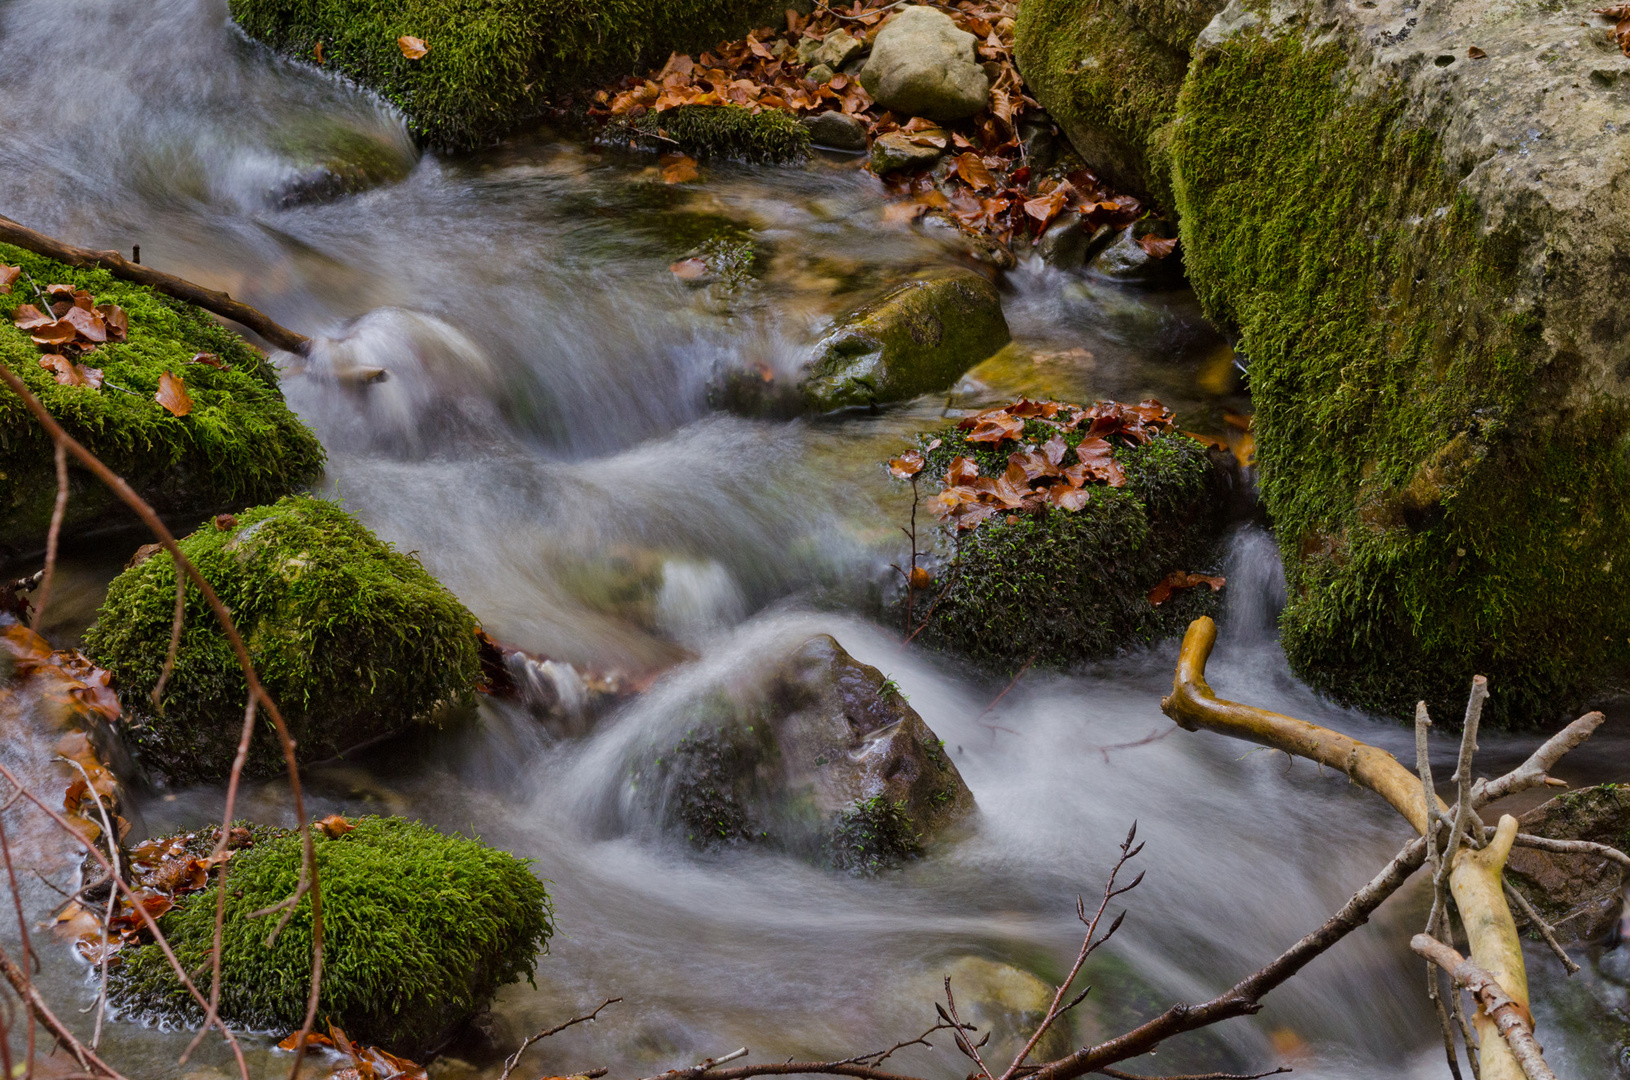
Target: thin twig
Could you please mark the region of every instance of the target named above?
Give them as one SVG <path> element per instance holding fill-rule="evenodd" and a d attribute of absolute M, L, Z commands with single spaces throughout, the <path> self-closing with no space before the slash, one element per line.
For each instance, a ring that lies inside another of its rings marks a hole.
<path fill-rule="evenodd" d="M 1430 715 L 1425 701 L 1419 701 L 1416 712 L 1416 745 L 1417 769 L 1422 785 L 1422 799 L 1428 826 L 1425 833 L 1427 848 L 1427 861 L 1435 882 L 1440 868 L 1440 860 L 1436 839 L 1437 830 L 1442 820 L 1438 807 L 1431 766 L 1429 746 Z M 1438 1017 L 1447 1064 L 1453 1080 L 1461 1080 L 1457 1050 L 1451 1018 L 1442 998 L 1439 970 L 1428 961 L 1425 968 L 1428 996 Z M 1440 911 L 1435 894 L 1426 932 L 1430 934 L 1436 931 L 1433 921 Z"/>
<path fill-rule="evenodd" d="M 59 439 L 54 446 L 55 465 L 58 489 L 48 531 L 45 566 L 31 626 L 37 633 L 43 623 L 45 610 L 49 600 L 57 558 L 61 527 L 64 519 L 69 493 L 69 481 L 65 446 Z"/>
<path fill-rule="evenodd" d="M 944 1019 L 949 1019 L 953 1026 L 953 1035 L 958 1049 L 978 1065 L 979 1074 L 987 1080 L 995 1080 L 979 1052 L 980 1046 L 984 1045 L 988 1035 L 977 1044 L 968 1039 L 965 1032 L 976 1030 L 974 1026 L 966 1024 L 960 1019 L 951 986 L 951 977 L 947 975 L 944 979 L 944 989 L 949 1015 L 936 1004 L 936 1009 Z"/>
<path fill-rule="evenodd" d="M 1518 833 L 1514 841 L 1515 845 L 1556 853 L 1597 855 L 1630 867 L 1630 855 L 1612 846 L 1591 841 L 1577 840 L 1562 840 L 1530 834 Z M 1486 827 L 1485 835 L 1492 836 L 1495 831 L 1493 827 Z"/>
<path fill-rule="evenodd" d="M 31 939 L 22 903 L 3 819 L 3 813 L 0 813 L 0 853 L 3 857 L 14 902 L 19 931 L 23 962 L 22 967 L 25 978 L 40 970 L 39 960 L 32 950 Z M 33 1010 L 25 1010 L 28 1016 L 26 1062 L 22 1080 L 31 1080 L 36 1048 L 36 1018 Z M 9 1060 L 9 1032 L 0 1038 L 5 1041 L 7 1049 L 7 1077 L 11 1076 Z"/>
<path fill-rule="evenodd" d="M 1579 972 L 1581 967 L 1571 959 L 1557 938 L 1553 926 L 1539 914 L 1525 896 L 1508 882 L 1503 883 L 1504 890 L 1528 919 L 1533 927 L 1538 930 L 1544 940 L 1570 976 Z"/>
<path fill-rule="evenodd" d="M 99 992 L 95 1004 L 96 1014 L 91 1049 L 98 1049 L 105 1015 L 107 996 L 107 979 L 109 952 L 108 945 L 111 933 L 111 920 L 115 906 L 111 898 L 104 911 L 99 952 Z M 103 825 L 105 841 L 108 847 L 114 877 L 119 878 L 121 874 L 118 852 L 118 841 L 101 796 L 83 765 L 79 761 L 59 755 L 58 759 L 74 766 L 85 780 L 87 787 L 95 802 Z"/>
<path fill-rule="evenodd" d="M 1587 740 L 1604 721 L 1604 713 L 1590 712 L 1577 719 L 1539 747 L 1521 766 L 1492 781 L 1479 781 L 1472 792 L 1472 805 L 1478 807 L 1518 792 L 1539 786 L 1566 787 L 1567 783 L 1550 777 L 1549 772 L 1561 758 Z"/>
<path fill-rule="evenodd" d="M 4 949 L 0 946 L 0 971 L 22 999 L 31 1015 L 37 1017 L 39 1021 L 74 1058 L 87 1073 L 110 1080 L 125 1080 L 122 1074 L 97 1056 L 94 1051 L 84 1045 L 74 1034 L 49 1008 L 29 979 L 25 971 L 17 966 Z"/>
<path fill-rule="evenodd" d="M 533 1044 L 578 1024 L 593 1021 L 604 1008 L 624 1000 L 619 997 L 605 1000 L 590 1013 L 575 1017 L 561 1024 L 526 1038 L 516 1052 L 507 1059 L 499 1080 L 508 1080 L 525 1051 Z"/>
<path fill-rule="evenodd" d="M 149 694 L 155 709 L 162 710 L 162 697 L 163 691 L 174 670 L 177 657 L 183 628 L 185 611 L 186 579 L 178 568 L 176 574 L 176 595 L 171 632 L 166 658 L 158 678 Z"/>
<path fill-rule="evenodd" d="M 1097 1073 L 1121 1080 L 1264 1080 L 1262 1078 L 1293 1072 L 1289 1066 L 1281 1066 L 1270 1071 L 1251 1074 L 1221 1073 L 1221 1072 L 1158 1077 L 1129 1073 L 1113 1068 L 1100 1069 Z"/>

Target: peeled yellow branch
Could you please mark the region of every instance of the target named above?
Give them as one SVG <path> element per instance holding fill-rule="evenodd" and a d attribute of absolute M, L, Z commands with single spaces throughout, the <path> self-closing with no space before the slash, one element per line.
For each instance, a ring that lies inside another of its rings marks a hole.
<path fill-rule="evenodd" d="M 1335 769 L 1386 799 L 1423 836 L 1429 823 L 1425 795 L 1420 778 L 1385 751 L 1326 728 L 1282 714 L 1217 698 L 1205 680 L 1205 667 L 1216 639 L 1216 624 L 1204 616 L 1191 623 L 1183 642 L 1171 694 L 1162 700 L 1162 711 L 1182 727 L 1192 731 L 1203 728 L 1310 759 Z M 1500 881 L 1504 864 L 1517 830 L 1517 820 L 1508 815 L 1501 817 L 1494 839 L 1482 850 L 1461 847 L 1451 867 L 1450 888 L 1468 934 L 1473 961 L 1497 980 L 1504 991 L 1526 1012 L 1530 1003 L 1520 942 Z M 1482 1080 L 1525 1080 L 1523 1071 L 1488 1017 L 1480 1009 L 1476 1017 L 1480 1040 L 1480 1073 Z M 1440 812 L 1448 807 L 1434 796 Z"/>

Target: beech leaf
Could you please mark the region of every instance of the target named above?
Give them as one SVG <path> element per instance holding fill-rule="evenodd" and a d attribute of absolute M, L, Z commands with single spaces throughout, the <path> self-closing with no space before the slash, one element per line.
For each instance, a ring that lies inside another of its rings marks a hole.
<path fill-rule="evenodd" d="M 1222 589 L 1226 583 L 1226 579 L 1222 577 L 1182 571 L 1174 571 L 1153 587 L 1148 594 L 1148 599 L 1152 606 L 1158 606 L 1168 600 L 1175 592 L 1195 587 L 1202 584 L 1209 585 L 1214 592 Z"/>
<path fill-rule="evenodd" d="M 187 415 L 192 411 L 193 403 L 182 380 L 166 370 L 161 376 L 159 387 L 154 396 L 155 400 L 175 417 L 182 417 Z"/>
<path fill-rule="evenodd" d="M 397 43 L 403 56 L 410 60 L 417 60 L 427 55 L 430 47 L 425 41 L 417 37 L 404 35 L 398 38 Z"/>
<path fill-rule="evenodd" d="M 13 283 L 21 274 L 21 267 L 0 264 L 0 294 L 9 294 Z"/>
<path fill-rule="evenodd" d="M 889 472 L 895 477 L 901 479 L 910 479 L 921 471 L 925 463 L 921 452 L 913 449 L 907 451 L 900 456 L 889 461 Z"/>

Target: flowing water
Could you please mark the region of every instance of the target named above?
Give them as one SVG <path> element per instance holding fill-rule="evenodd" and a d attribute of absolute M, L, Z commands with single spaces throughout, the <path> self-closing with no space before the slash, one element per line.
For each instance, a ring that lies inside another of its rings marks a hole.
<path fill-rule="evenodd" d="M 1173 726 L 1159 714 L 1175 644 L 1067 675 L 1032 673 L 987 711 L 1002 687 L 913 647 L 871 617 L 910 499 L 875 464 L 946 414 L 1028 392 L 1079 398 L 1159 396 L 1201 430 L 1245 404 L 1224 346 L 1186 294 L 1142 294 L 1028 265 L 1007 276 L 1004 303 L 1017 343 L 944 396 L 873 414 L 790 422 L 749 421 L 710 411 L 704 388 L 721 363 L 789 368 L 831 315 L 869 290 L 958 258 L 954 242 L 884 223 L 881 188 L 851 161 L 822 159 L 798 170 L 711 166 L 700 185 L 665 186 L 651 161 L 535 132 L 466 158 L 419 157 L 393 114 L 356 89 L 268 55 L 230 27 L 223 0 L 7 0 L 0 20 L 0 212 L 79 244 L 142 249 L 144 261 L 229 291 L 326 343 L 307 365 L 287 360 L 286 395 L 330 450 L 323 490 L 439 575 L 499 638 L 564 661 L 663 678 L 584 738 L 558 738 L 518 710 L 486 702 L 477 723 L 311 773 L 316 812 L 409 814 L 527 856 L 553 884 L 561 930 L 536 979 L 500 994 L 494 1024 L 512 1040 L 617 996 L 625 1002 L 531 1052 L 532 1075 L 610 1066 L 613 1076 L 639 1076 L 747 1045 L 756 1059 L 844 1056 L 912 1037 L 929 1024 L 941 974 L 976 956 L 1057 979 L 1080 944 L 1074 898 L 1095 895 L 1130 823 L 1148 844 L 1125 928 L 1087 968 L 1095 987 L 1073 1033 L 1084 1041 L 1224 988 L 1321 922 L 1408 837 L 1380 800 L 1309 764 Z M 620 802 L 624 745 L 680 722 L 671 705 L 687 685 L 818 631 L 890 674 L 952 752 L 981 809 L 969 834 L 891 875 L 850 879 L 760 850 L 700 854 L 643 826 Z M 1273 995 L 1262 1015 L 1180 1040 L 1138 1068 L 1149 1073 L 1291 1062 L 1300 1075 L 1330 1078 L 1438 1077 L 1444 1070 L 1407 935 L 1425 920 L 1417 888 Z M 1220 694 L 1281 709 L 1411 754 L 1408 732 L 1329 705 L 1290 677 L 1272 631 L 1284 590 L 1271 538 L 1246 525 L 1229 541 L 1227 608 L 1210 680 Z M 1530 955 L 1548 1053 L 1561 1076 L 1615 1075 L 1593 1018 L 1624 993 L 1592 971 L 1565 986 L 1539 951 Z M 215 1076 L 230 1063 L 218 1046 L 177 1067 L 187 1036 L 120 1021 L 103 1037 L 108 1056 L 134 1077 Z M 52 631 L 65 640 L 84 627 L 133 541 L 75 550 L 65 564 Z M 753 244 L 754 280 L 739 289 L 688 286 L 668 265 L 716 236 Z M 209 787 L 142 795 L 139 825 L 152 833 L 209 822 L 222 791 Z M 382 183 L 358 195 L 301 201 L 321 164 L 362 161 Z M 48 945 L 42 983 L 54 1001 L 90 1004 L 95 992 L 83 967 Z M 900 1052 L 900 1069 L 947 1080 L 968 1070 L 947 1042 Z M 1617 717 L 1568 778 L 1606 780 L 1626 741 Z M 291 824 L 283 785 L 248 790 L 249 813 Z M 476 1053 L 436 1063 L 437 1076 L 497 1076 L 499 1064 Z M 259 1036 L 247 1040 L 256 1074 L 279 1075 L 288 1061 Z M 1529 740 L 1486 739 L 1486 769 L 1522 757 Z M 340 377 L 356 365 L 387 368 L 388 381 L 358 389 Z M 30 877 L 22 891 L 39 919 L 56 897 Z"/>

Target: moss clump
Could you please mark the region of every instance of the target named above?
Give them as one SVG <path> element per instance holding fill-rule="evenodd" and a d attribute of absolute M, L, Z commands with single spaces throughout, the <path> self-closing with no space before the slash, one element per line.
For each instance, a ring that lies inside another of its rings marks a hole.
<path fill-rule="evenodd" d="M 60 424 L 163 513 L 198 513 L 224 505 L 268 500 L 311 483 L 326 460 L 319 442 L 285 405 L 274 370 L 260 353 L 194 307 L 100 271 L 79 270 L 0 243 L 0 262 L 21 267 L 25 273 L 0 300 L 0 361 L 17 374 Z M 45 308 L 29 279 L 40 287 L 63 282 L 89 291 L 97 301 L 115 303 L 129 315 L 128 341 L 100 346 L 85 357 L 85 364 L 102 369 L 107 383 L 100 389 L 61 386 L 39 365 L 40 349 L 12 321 L 17 308 L 26 303 Z M 0 393 L 0 543 L 22 546 L 43 541 L 57 493 L 51 441 L 16 395 Z M 117 501 L 98 481 L 74 467 L 66 525 L 71 530 L 121 519 Z M 184 381 L 195 406 L 189 416 L 174 417 L 153 399 L 161 376 L 167 370 Z M 225 370 L 190 362 L 197 353 L 214 353 L 226 366 Z"/>
<path fill-rule="evenodd" d="M 246 510 L 225 530 L 210 522 L 180 542 L 183 551 L 199 568 L 231 611 L 264 684 L 278 704 L 305 761 L 322 759 L 428 720 L 439 705 L 468 697 L 479 678 L 474 617 L 411 556 L 398 553 L 334 503 L 306 497 L 288 497 L 271 506 Z M 158 710 L 148 696 L 163 667 L 173 617 L 176 569 L 169 554 L 161 552 L 118 576 L 86 637 L 86 651 L 111 672 L 131 721 L 126 733 L 148 765 L 175 781 L 222 778 L 229 770 L 240 733 L 247 686 L 229 644 L 196 588 L 189 587 L 182 644 Z M 279 772 L 284 758 L 264 713 L 245 769 L 252 775 Z"/>
<path fill-rule="evenodd" d="M 634 120 L 609 127 L 606 135 L 613 140 L 626 140 L 645 149 L 682 152 L 699 158 L 730 159 L 767 164 L 799 163 L 809 157 L 810 133 L 787 113 L 769 108 L 756 113 L 742 106 L 728 105 L 685 105 L 659 112 L 648 112 Z"/>
<path fill-rule="evenodd" d="M 826 853 L 828 861 L 834 868 L 859 876 L 873 876 L 922 855 L 923 847 L 904 801 L 893 802 L 880 795 L 856 803 L 839 817 L 827 840 Z"/>
<path fill-rule="evenodd" d="M 701 850 L 760 838 L 765 832 L 750 808 L 760 806 L 767 797 L 760 774 L 763 765 L 776 755 L 769 727 L 758 717 L 759 723 L 710 724 L 689 730 L 670 751 L 653 762 L 666 787 L 667 815 L 686 830 L 687 841 Z M 728 710 L 731 705 L 722 697 L 714 697 L 700 707 L 704 717 Z"/>
<path fill-rule="evenodd" d="M 1012 670 L 1028 662 L 1046 666 L 1070 665 L 1179 633 L 1194 617 L 1214 611 L 1217 598 L 1208 587 L 1180 591 L 1157 608 L 1147 599 L 1150 589 L 1172 571 L 1200 571 L 1212 566 L 1226 506 L 1225 479 L 1200 442 L 1177 433 L 1164 433 L 1141 445 L 1118 446 L 1114 456 L 1128 477 L 1124 488 L 1093 485 L 1085 508 L 1072 512 L 1049 506 L 1040 513 L 992 517 L 954 542 L 943 538 L 948 563 L 938 574 L 944 593 L 918 604 L 937 604 L 922 637 L 996 670 Z M 959 455 L 978 461 L 982 476 L 1000 475 L 1016 443 L 970 444 L 960 430 L 950 428 L 922 438 L 923 445 L 937 437 L 941 445 L 925 453 L 924 476 L 942 477 L 951 459 Z M 1056 430 L 1031 420 L 1024 439 L 1039 446 Z M 1084 434 L 1078 430 L 1065 436 L 1072 449 Z"/>
<path fill-rule="evenodd" d="M 1406 118 L 1406 94 L 1383 87 L 1367 98 L 1350 88 L 1345 55 L 1335 47 L 1305 48 L 1293 33 L 1274 40 L 1245 31 L 1196 58 L 1182 92 L 1173 156 L 1186 265 L 1210 316 L 1238 332 L 1249 367 L 1264 498 L 1277 528 L 1290 586 L 1281 639 L 1297 674 L 1344 701 L 1404 718 L 1421 697 L 1445 721 L 1460 716 L 1471 676 L 1487 674 L 1493 691 L 1486 722 L 1545 723 L 1570 714 L 1582 695 L 1630 667 L 1630 594 L 1621 579 L 1630 562 L 1630 443 L 1625 406 L 1574 385 L 1568 356 L 1543 346 L 1543 312 L 1513 306 L 1535 207 L 1508 205 L 1494 231 L 1445 165 L 1435 137 Z"/>
<path fill-rule="evenodd" d="M 1173 206 L 1165 149 L 1189 55 L 1167 44 L 1141 27 L 1117 0 L 1027 0 L 1019 8 L 1015 37 L 1015 59 L 1029 89 L 1062 129 L 1085 161 L 1118 189 L 1149 197 L 1163 209 Z"/>
<path fill-rule="evenodd" d="M 412 1054 L 439 1043 L 454 1027 L 488 1004 L 499 987 L 531 975 L 554 930 L 551 901 L 544 885 L 528 870 L 528 862 L 463 836 L 447 836 L 405 819 L 367 817 L 355 820 L 355 830 L 336 839 L 314 834 L 322 899 L 325 950 L 318 1018 L 335 1022 L 354 1040 Z M 304 1020 L 311 970 L 312 926 L 308 897 L 270 948 L 266 944 L 271 918 L 250 916 L 294 893 L 299 877 L 303 846 L 297 833 L 278 831 L 235 853 L 227 868 L 220 1011 L 229 1024 L 278 1032 L 296 1030 Z M 122 952 L 122 962 L 110 972 L 110 998 L 118 1008 L 193 1026 L 203 1019 L 156 944 Z M 210 957 L 218 884 L 180 901 L 159 923 L 181 963 L 206 996 L 210 989 Z"/>
<path fill-rule="evenodd" d="M 691 51 L 739 37 L 754 25 L 780 21 L 782 4 L 761 0 L 229 0 L 231 15 L 250 36 L 288 55 L 313 63 L 320 43 L 324 66 L 358 80 L 402 109 L 413 132 L 435 144 L 466 148 L 489 140 L 538 112 L 549 97 L 593 77 L 624 73 L 676 50 Z M 425 40 L 430 51 L 418 61 L 404 58 L 397 41 L 404 35 Z"/>

